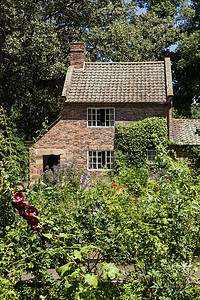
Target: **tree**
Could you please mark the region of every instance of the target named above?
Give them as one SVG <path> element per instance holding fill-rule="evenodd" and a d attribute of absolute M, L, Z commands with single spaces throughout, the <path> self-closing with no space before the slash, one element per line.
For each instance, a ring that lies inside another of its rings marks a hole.
<path fill-rule="evenodd" d="M 162 60 L 168 51 L 168 47 L 174 43 L 175 43 L 178 37 L 178 31 L 174 27 L 174 22 L 173 18 L 169 16 L 162 19 L 157 16 L 155 12 L 151 11 L 139 16 L 136 13 L 136 6 L 129 2 L 129 3 L 124 2 L 123 6 L 124 12 L 115 19 L 108 23 L 103 24 L 103 20 L 108 18 L 113 9 L 111 5 L 100 11 L 100 16 L 103 27 L 95 26 L 91 29 L 90 29 L 86 37 L 90 48 L 90 59 L 94 61 L 100 60 L 105 61 L 133 61 Z"/>
<path fill-rule="evenodd" d="M 174 19 L 170 14 L 161 18 L 154 10 L 138 16 L 136 12 L 136 2 L 121 0 L 61 0 L 39 0 L 35 1 L 17 0 L 2 0 L 0 16 L 0 45 L 1 49 L 0 86 L 0 96 L 2 105 L 18 128 L 18 134 L 23 134 L 24 138 L 31 139 L 47 117 L 50 124 L 57 118 L 61 110 L 61 93 L 65 75 L 69 62 L 69 45 L 71 41 L 86 41 L 88 48 L 88 54 L 87 59 L 94 61 L 138 61 L 163 59 L 163 56 L 169 53 L 169 46 L 176 42 L 178 38 L 177 30 L 174 26 Z"/>
<path fill-rule="evenodd" d="M 182 12 L 182 21 L 181 28 L 182 32 L 181 37 L 176 50 L 176 54 L 174 58 L 174 67 L 175 89 L 175 97 L 174 102 L 175 106 L 181 114 L 187 117 L 191 117 L 191 105 L 195 103 L 199 104 L 200 100 L 200 72 L 199 74 L 200 59 L 200 5 L 199 1 L 192 1 L 191 5 L 185 8 Z"/>

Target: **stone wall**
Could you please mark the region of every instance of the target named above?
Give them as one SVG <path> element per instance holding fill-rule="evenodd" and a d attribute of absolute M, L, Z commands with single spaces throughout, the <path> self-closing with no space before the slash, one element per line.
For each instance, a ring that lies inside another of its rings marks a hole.
<path fill-rule="evenodd" d="M 31 179 L 35 179 L 40 177 L 40 173 L 43 168 L 43 155 L 60 155 L 61 164 L 67 159 L 75 162 L 79 168 L 87 169 L 87 150 L 114 150 L 115 127 L 95 127 L 97 128 L 87 127 L 87 107 L 115 107 L 115 126 L 120 125 L 129 125 L 145 118 L 154 116 L 167 118 L 169 109 L 168 104 L 158 104 L 124 103 L 113 105 L 105 104 L 96 105 L 88 104 L 65 104 L 62 117 L 55 123 L 43 137 L 39 139 L 32 149 L 30 149 L 30 167 Z"/>

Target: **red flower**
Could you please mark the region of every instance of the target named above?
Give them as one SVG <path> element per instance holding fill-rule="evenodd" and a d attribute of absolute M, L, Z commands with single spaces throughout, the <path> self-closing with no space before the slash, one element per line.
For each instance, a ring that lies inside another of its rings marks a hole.
<path fill-rule="evenodd" d="M 117 190 L 119 190 L 119 187 L 117 187 Z"/>
<path fill-rule="evenodd" d="M 39 222 L 39 221 L 36 217 L 32 216 L 29 216 L 26 212 L 26 217 L 25 218 L 28 224 L 28 225 L 32 227 L 33 230 L 34 228 L 34 227 L 38 226 Z"/>
<path fill-rule="evenodd" d="M 25 219 L 26 218 L 26 214 L 25 210 L 18 210 L 20 216 L 24 218 Z"/>
<path fill-rule="evenodd" d="M 11 203 L 12 206 L 18 210 L 24 210 L 28 208 L 29 207 L 29 203 L 28 202 L 24 202 L 22 198 L 17 198 L 19 199 L 13 199 Z"/>
<path fill-rule="evenodd" d="M 113 186 L 117 186 L 117 184 L 113 184 Z"/>
<path fill-rule="evenodd" d="M 29 206 L 28 210 L 27 208 L 27 213 L 32 216 L 37 216 L 39 214 L 37 210 L 34 206 Z"/>

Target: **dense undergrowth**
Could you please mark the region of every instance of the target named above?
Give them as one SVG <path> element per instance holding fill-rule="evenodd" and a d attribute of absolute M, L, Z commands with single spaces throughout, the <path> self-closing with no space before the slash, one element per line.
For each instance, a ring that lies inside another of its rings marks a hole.
<path fill-rule="evenodd" d="M 199 256 L 200 246 L 199 234 L 200 216 L 199 195 L 200 189 L 198 177 L 192 178 L 191 170 L 186 164 L 175 161 L 158 149 L 157 163 L 148 168 L 130 168 L 119 166 L 116 173 L 110 174 L 105 173 L 93 178 L 87 173 L 77 169 L 75 165 L 67 161 L 65 165 L 60 164 L 52 170 L 47 170 L 37 182 L 30 187 L 19 188 L 19 183 L 22 179 L 22 163 L 12 151 L 14 143 L 11 138 L 2 135 L 1 138 L 8 150 L 1 166 L 1 192 L 0 196 L 1 212 L 0 245 L 0 299 L 14 299 L 27 300 L 47 299 L 52 300 L 91 299 L 125 299 L 155 299 L 168 300 L 199 299 L 199 289 L 193 280 L 191 270 L 198 267 L 194 259 Z M 56 269 L 60 279 L 51 278 L 48 269 Z M 31 281 L 24 280 L 23 275 L 31 273 L 33 277 Z"/>
<path fill-rule="evenodd" d="M 199 289 L 191 279 L 189 272 L 191 265 L 199 254 L 199 225 L 200 221 L 199 196 L 199 186 L 198 179 L 194 181 L 187 166 L 174 161 L 169 156 L 160 157 L 160 165 L 164 164 L 166 168 L 149 171 L 144 169 L 131 170 L 121 169 L 118 174 L 110 176 L 105 174 L 91 180 L 88 174 L 78 171 L 72 164 L 59 165 L 54 172 L 48 170 L 38 182 L 22 193 L 18 193 L 18 200 L 28 203 L 34 213 L 33 208 L 37 209 L 37 213 L 30 215 L 38 220 L 32 227 L 18 207 L 7 201 L 7 209 L 12 211 L 13 219 L 6 225 L 1 237 L 1 264 L 1 283 L 0 294 L 2 299 L 124 299 L 199 299 Z M 55 280 L 46 271 L 51 268 L 56 268 L 60 278 Z M 31 283 L 21 280 L 24 273 L 32 273 L 34 277 Z M 65 175 L 64 182 L 61 178 Z"/>

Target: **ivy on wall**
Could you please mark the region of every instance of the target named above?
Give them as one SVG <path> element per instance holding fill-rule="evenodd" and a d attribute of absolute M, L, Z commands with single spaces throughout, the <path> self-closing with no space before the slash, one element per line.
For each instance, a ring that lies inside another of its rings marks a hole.
<path fill-rule="evenodd" d="M 131 165 L 139 168 L 146 165 L 147 161 L 147 149 L 155 149 L 159 145 L 167 149 L 168 143 L 168 137 L 167 120 L 164 118 L 155 117 L 151 117 L 138 122 L 134 123 L 129 126 L 116 126 L 115 143 L 115 167 L 116 169 L 121 166 L 125 166 L 129 167 Z"/>
<path fill-rule="evenodd" d="M 194 146 L 188 145 L 186 148 L 189 153 L 190 153 L 189 164 L 192 169 L 193 169 L 193 173 L 196 175 L 200 175 L 200 146 Z"/>

